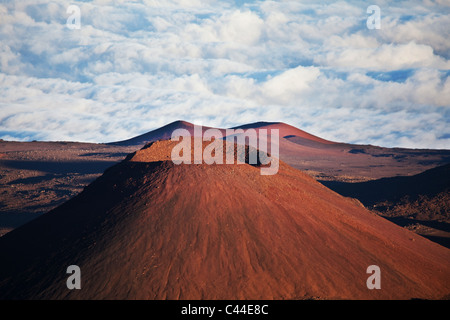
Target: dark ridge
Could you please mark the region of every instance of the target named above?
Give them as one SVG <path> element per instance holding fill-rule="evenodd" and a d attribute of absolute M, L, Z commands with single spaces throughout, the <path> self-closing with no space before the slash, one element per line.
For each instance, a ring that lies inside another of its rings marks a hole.
<path fill-rule="evenodd" d="M 365 206 L 370 207 L 382 201 L 391 201 L 395 202 L 407 196 L 412 201 L 416 200 L 420 195 L 433 196 L 450 188 L 450 164 L 446 164 L 423 172 L 413 176 L 405 176 L 385 178 L 364 182 L 352 183 L 332 181 L 319 181 L 324 185 L 344 196 L 356 198 L 362 202 Z"/>

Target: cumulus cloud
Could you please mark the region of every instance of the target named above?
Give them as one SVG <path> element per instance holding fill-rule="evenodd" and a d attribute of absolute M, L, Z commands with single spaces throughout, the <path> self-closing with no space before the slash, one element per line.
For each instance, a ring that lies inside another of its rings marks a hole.
<path fill-rule="evenodd" d="M 381 30 L 369 30 L 366 25 L 368 3 L 361 1 L 227 1 L 145 0 L 128 1 L 110 0 L 76 1 L 21 0 L 0 3 L 0 138 L 18 140 L 69 140 L 103 142 L 126 139 L 179 119 L 206 125 L 226 127 L 262 120 L 286 122 L 328 139 L 348 142 L 395 146 L 433 148 L 450 148 L 450 44 L 447 40 L 450 23 L 450 8 L 445 1 L 378 1 L 381 11 Z M 67 6 L 78 5 L 81 12 L 81 28 L 72 30 L 66 26 Z"/>
<path fill-rule="evenodd" d="M 391 44 L 383 44 L 375 48 L 353 48 L 345 47 L 339 51 L 329 52 L 323 61 L 318 60 L 318 62 L 328 66 L 349 67 L 361 68 L 369 70 L 389 71 L 402 69 L 426 67 L 432 67 L 438 69 L 450 69 L 450 62 L 443 58 L 435 55 L 432 47 L 425 45 L 419 45 L 411 41 L 410 43 L 397 45 Z"/>

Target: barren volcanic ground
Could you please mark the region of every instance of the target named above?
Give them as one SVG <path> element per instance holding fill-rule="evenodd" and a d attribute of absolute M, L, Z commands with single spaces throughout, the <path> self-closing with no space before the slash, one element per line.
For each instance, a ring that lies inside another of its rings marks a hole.
<path fill-rule="evenodd" d="M 231 128 L 234 129 L 255 129 L 257 133 L 260 129 L 269 130 L 275 129 L 279 130 L 280 141 L 279 145 L 280 151 L 280 158 L 285 162 L 294 167 L 304 171 L 318 180 L 329 181 L 360 182 L 387 177 L 415 175 L 438 166 L 450 163 L 450 150 L 415 149 L 397 148 L 386 148 L 369 145 L 358 145 L 329 141 L 313 135 L 290 125 L 278 122 L 258 122 Z M 158 129 L 128 140 L 113 143 L 113 145 L 124 146 L 134 146 L 139 149 L 149 142 L 169 138 L 174 130 L 180 128 L 185 129 L 194 135 L 194 124 L 184 121 L 176 121 Z M 227 129 L 219 128 L 225 138 Z M 202 127 L 204 131 L 211 127 Z"/>
<path fill-rule="evenodd" d="M 122 160 L 128 153 L 135 151 L 135 147 L 123 147 L 98 144 L 63 142 L 12 142 L 0 141 L 0 236 L 50 210 L 81 192 L 86 185 L 102 174 L 104 170 Z"/>
<path fill-rule="evenodd" d="M 445 246 L 450 248 L 450 164 L 434 168 L 413 176 L 393 177 L 355 183 L 335 181 L 322 181 L 323 184 L 342 195 L 358 199 L 368 208 L 394 222 Z"/>
<path fill-rule="evenodd" d="M 0 298 L 69 299 L 375 299 L 448 298 L 450 293 L 450 250 L 428 240 L 375 215 L 350 198 L 345 198 L 327 188 L 306 174 L 281 162 L 279 174 L 270 176 L 261 176 L 259 167 L 246 164 L 236 165 L 175 165 L 168 159 L 171 141 L 154 144 L 129 156 L 126 160 L 110 168 L 77 196 L 57 208 L 0 238 L 2 261 L 0 265 Z M 66 268 L 71 264 L 79 265 L 82 273 L 82 290 L 67 290 L 66 285 Z M 368 265 L 378 265 L 382 273 L 381 290 L 369 290 L 366 286 Z"/>
<path fill-rule="evenodd" d="M 101 175 L 105 169 L 124 159 L 127 154 L 140 148 L 150 141 L 169 138 L 175 129 L 182 128 L 193 133 L 194 124 L 183 121 L 177 121 L 129 140 L 107 144 L 97 144 L 66 142 L 14 142 L 0 141 L 0 236 L 46 212 L 54 208 L 81 192 L 85 186 Z M 338 143 L 322 139 L 292 126 L 282 123 L 257 122 L 235 128 L 250 129 L 278 129 L 280 133 L 280 158 L 295 168 L 302 170 L 311 176 L 324 182 L 361 182 L 388 177 L 411 176 L 450 162 L 450 150 L 427 150 L 392 148 Z M 434 236 L 437 229 L 440 237 L 445 228 L 441 228 L 442 224 L 426 225 L 425 231 L 422 224 L 415 230 L 413 220 L 405 224 L 421 234 L 431 234 L 430 239 Z M 448 193 L 431 201 L 442 203 L 448 198 Z M 397 221 L 400 225 L 405 225 L 404 221 Z M 220 129 L 225 134 L 226 129 Z M 440 243 L 446 244 L 446 240 Z"/>

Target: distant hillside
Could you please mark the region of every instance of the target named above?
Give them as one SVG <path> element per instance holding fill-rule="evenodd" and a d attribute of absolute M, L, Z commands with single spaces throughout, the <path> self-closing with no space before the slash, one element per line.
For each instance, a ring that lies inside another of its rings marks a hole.
<path fill-rule="evenodd" d="M 411 201 L 415 201 L 421 196 L 432 197 L 440 193 L 450 189 L 450 164 L 434 168 L 413 176 L 405 176 L 386 178 L 364 182 L 356 183 L 349 183 L 333 181 L 322 181 L 323 184 L 342 195 L 355 198 L 361 201 L 366 207 L 373 207 L 383 202 L 397 203 L 406 197 Z"/>
<path fill-rule="evenodd" d="M 450 251 L 371 213 L 351 200 L 333 192 L 302 172 L 282 163 L 278 175 L 262 176 L 258 167 L 246 164 L 236 165 L 176 165 L 169 160 L 173 142 L 164 140 L 130 155 L 126 160 L 110 168 L 79 195 L 53 210 L 0 238 L 0 299 L 312 299 L 439 299 L 450 295 Z M 82 290 L 68 290 L 66 286 L 67 268 L 72 264 L 81 268 Z M 372 264 L 381 268 L 382 290 L 369 290 L 366 285 L 367 269 Z"/>
<path fill-rule="evenodd" d="M 368 208 L 397 224 L 408 228 L 421 235 L 446 247 L 450 248 L 450 164 L 434 168 L 413 176 L 387 178 L 359 183 L 347 183 L 332 181 L 322 181 L 323 184 L 342 195 L 358 199 Z"/>

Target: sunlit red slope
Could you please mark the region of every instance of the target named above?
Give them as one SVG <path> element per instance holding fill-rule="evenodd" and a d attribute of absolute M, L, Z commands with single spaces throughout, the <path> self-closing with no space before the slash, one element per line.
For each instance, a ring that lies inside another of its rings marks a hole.
<path fill-rule="evenodd" d="M 194 137 L 194 124 L 186 121 L 178 120 L 159 128 L 129 139 L 122 141 L 110 143 L 114 145 L 129 146 L 139 146 L 141 147 L 150 142 L 161 140 L 166 140 L 171 138 L 173 132 L 177 129 L 184 129 L 188 131 Z M 211 127 L 203 126 L 203 131 L 208 129 Z"/>
<path fill-rule="evenodd" d="M 78 196 L 56 209 L 0 238 L 2 261 L 0 265 L 0 298 L 87 299 L 304 299 L 313 298 L 336 299 L 397 299 L 449 297 L 450 292 L 450 251 L 372 214 L 351 200 L 337 195 L 305 174 L 282 163 L 278 175 L 260 176 L 260 168 L 246 164 L 238 165 L 175 165 L 167 159 L 174 142 L 159 142 L 130 156 L 123 162 L 109 169 Z M 77 264 L 81 269 L 82 289 L 70 291 L 66 287 L 66 267 Z M 381 269 L 381 290 L 369 290 L 366 286 L 368 265 L 378 265 Z"/>
<path fill-rule="evenodd" d="M 387 177 L 416 174 L 440 165 L 444 165 L 450 161 L 450 150 L 409 149 L 401 148 L 386 148 L 369 145 L 359 145 L 333 142 L 319 137 L 282 122 L 256 122 L 239 126 L 231 129 L 255 129 L 257 133 L 262 129 L 266 129 L 270 139 L 271 130 L 276 128 L 279 132 L 279 150 L 281 160 L 298 169 L 306 171 L 310 175 L 319 180 L 358 182 Z M 175 121 L 165 126 L 133 138 L 124 141 L 112 143 L 114 145 L 143 147 L 146 143 L 162 139 L 169 139 L 175 129 L 185 129 L 194 136 L 194 124 L 184 121 Z M 225 137 L 226 129 L 218 128 Z M 203 126 L 203 131 L 211 127 Z"/>
<path fill-rule="evenodd" d="M 280 138 L 296 139 L 296 141 L 300 143 L 300 142 L 312 144 L 316 144 L 333 145 L 338 143 L 329 141 L 316 136 L 285 123 L 279 122 L 257 122 L 253 123 L 244 125 L 233 128 L 234 129 L 254 129 L 257 131 L 261 129 L 269 130 L 278 129 Z"/>

